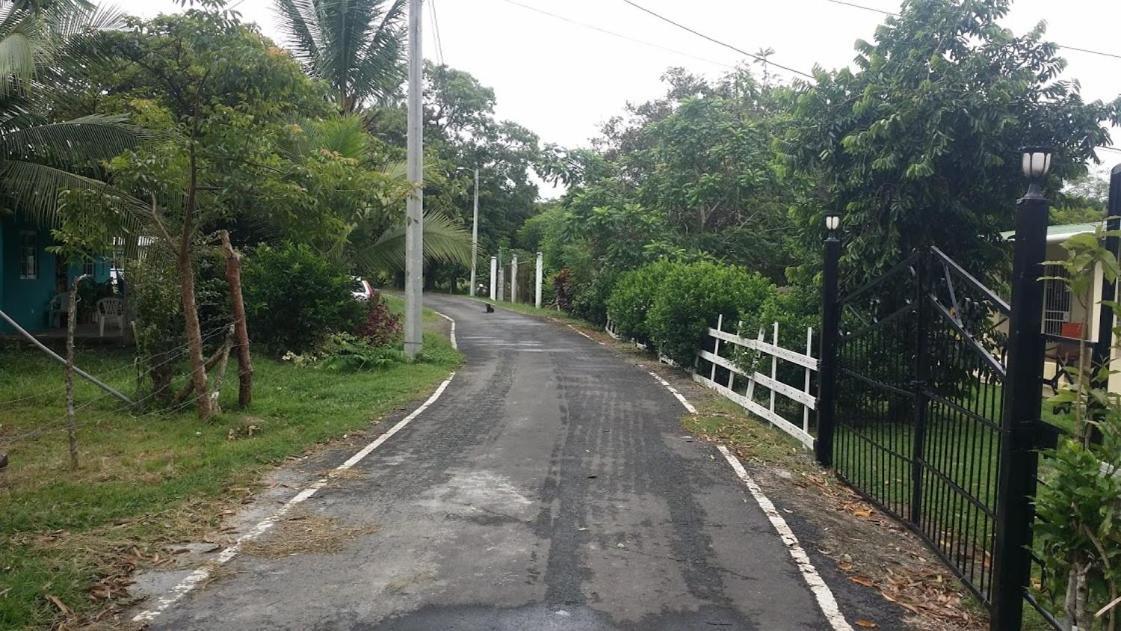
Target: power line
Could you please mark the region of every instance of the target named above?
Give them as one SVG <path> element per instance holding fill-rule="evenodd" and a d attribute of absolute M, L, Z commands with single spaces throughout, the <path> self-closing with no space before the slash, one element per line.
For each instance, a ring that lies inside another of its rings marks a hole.
<path fill-rule="evenodd" d="M 729 68 L 734 68 L 734 65 L 701 57 L 655 43 L 635 38 L 591 24 L 582 22 L 513 0 L 502 0 L 503 2 L 574 25 L 624 40 L 665 51 L 704 62 Z"/>
<path fill-rule="evenodd" d="M 756 60 L 804 77 L 814 81 L 813 75 L 772 61 L 762 56 L 750 53 L 732 45 L 714 38 L 682 24 L 651 10 L 631 0 L 622 0 L 627 4 L 632 6 L 650 15 L 681 29 L 714 43 Z"/>
<path fill-rule="evenodd" d="M 430 16 L 432 22 L 437 55 L 440 65 L 445 65 L 444 53 L 442 45 L 442 40 L 439 27 L 436 9 L 436 0 L 429 0 L 430 8 Z"/>
<path fill-rule="evenodd" d="M 844 0 L 824 0 L 828 2 L 839 5 L 876 13 L 883 15 L 895 17 L 899 17 L 899 14 L 889 11 Z M 1117 59 L 1121 59 L 1121 54 L 1100 51 L 1091 49 L 1060 44 L 1056 43 L 1055 46 L 1061 49 L 1069 50 Z"/>

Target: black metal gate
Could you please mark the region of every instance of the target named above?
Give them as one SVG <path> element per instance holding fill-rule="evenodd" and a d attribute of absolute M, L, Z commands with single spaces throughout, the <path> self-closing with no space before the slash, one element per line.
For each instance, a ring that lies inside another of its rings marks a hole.
<path fill-rule="evenodd" d="M 835 408 L 832 462 L 839 475 L 862 494 L 912 527 L 986 604 L 991 601 L 1004 386 L 1006 372 L 1004 346 L 1008 304 L 935 247 L 919 250 L 876 280 L 840 298 L 835 361 Z"/>

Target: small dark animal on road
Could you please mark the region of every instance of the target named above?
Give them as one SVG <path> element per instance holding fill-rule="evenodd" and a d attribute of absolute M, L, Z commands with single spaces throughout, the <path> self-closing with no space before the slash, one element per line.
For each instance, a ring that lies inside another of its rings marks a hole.
<path fill-rule="evenodd" d="M 485 312 L 488 313 L 492 313 L 494 312 L 494 308 L 491 304 L 487 303 L 485 306 Z"/>

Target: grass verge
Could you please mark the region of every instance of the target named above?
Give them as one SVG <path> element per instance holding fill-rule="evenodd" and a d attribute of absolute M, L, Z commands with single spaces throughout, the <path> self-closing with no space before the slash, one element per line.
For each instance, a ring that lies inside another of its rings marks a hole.
<path fill-rule="evenodd" d="M 90 622 L 120 602 L 130 571 L 138 564 L 158 564 L 167 557 L 165 544 L 195 540 L 218 527 L 222 512 L 240 504 L 268 468 L 346 433 L 365 428 L 389 412 L 431 391 L 459 363 L 460 355 L 449 346 L 441 318 L 425 312 L 425 351 L 420 361 L 369 372 L 343 372 L 295 366 L 257 354 L 254 399 L 250 409 L 238 412 L 236 368 L 231 365 L 221 398 L 225 413 L 208 423 L 198 422 L 190 408 L 174 414 L 133 414 L 86 382 L 77 385 L 80 469 L 69 470 L 61 367 L 37 351 L 4 349 L 0 353 L 0 450 L 8 451 L 11 463 L 0 475 L 0 629 L 45 628 L 65 620 Z M 135 377 L 130 354 L 122 350 L 81 350 L 77 364 L 128 392 Z"/>

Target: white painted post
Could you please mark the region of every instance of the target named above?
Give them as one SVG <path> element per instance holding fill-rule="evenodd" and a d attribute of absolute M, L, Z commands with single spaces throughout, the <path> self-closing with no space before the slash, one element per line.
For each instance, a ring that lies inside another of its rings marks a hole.
<path fill-rule="evenodd" d="M 490 281 L 488 298 L 494 301 L 496 296 L 497 276 L 497 257 L 492 255 L 490 262 L 490 272 L 489 281 Z"/>
<path fill-rule="evenodd" d="M 543 272 L 543 252 L 537 252 L 536 259 L 535 297 L 535 305 L 538 309 L 542 307 Z"/>
<path fill-rule="evenodd" d="M 812 327 L 807 327 L 806 352 L 806 358 L 812 357 L 812 353 L 813 331 Z M 810 411 L 809 406 L 803 404 L 803 431 L 809 434 L 809 425 Z M 810 394 L 811 376 L 811 369 L 806 367 L 804 373 L 804 392 L 808 395 Z"/>
<path fill-rule="evenodd" d="M 734 379 L 736 374 L 735 371 L 729 370 L 729 377 L 727 386 L 730 390 L 734 390 Z M 739 321 L 736 330 L 737 333 L 742 331 L 742 321 Z"/>
<path fill-rule="evenodd" d="M 747 396 L 748 400 L 754 400 L 753 397 L 755 381 L 754 376 L 754 369 L 752 373 L 749 377 L 749 383 L 746 396 Z M 764 333 L 762 327 L 760 327 L 757 338 L 758 343 L 764 341 Z"/>
<path fill-rule="evenodd" d="M 719 356 L 719 351 L 721 340 L 718 336 L 715 339 L 714 352 L 713 350 L 714 355 Z M 710 376 L 710 381 L 715 382 L 715 377 L 717 364 L 713 361 Z M 716 329 L 721 332 L 723 318 L 722 314 L 719 314 Z"/>
<path fill-rule="evenodd" d="M 773 354 L 771 356 L 771 380 L 777 380 L 777 356 Z M 777 347 L 779 343 L 778 337 L 779 333 L 779 322 L 774 322 L 773 329 L 772 344 Z M 770 403 L 769 407 L 772 414 L 775 412 L 776 394 L 773 388 L 770 391 Z"/>
<path fill-rule="evenodd" d="M 500 302 L 504 300 L 505 292 L 505 267 L 501 258 L 501 251 L 500 249 L 498 256 L 499 257 L 498 264 L 497 295 L 496 300 Z"/>
<path fill-rule="evenodd" d="M 517 302 L 518 274 L 517 275 L 518 267 L 518 258 L 516 254 L 512 255 L 511 268 L 511 275 L 510 300 L 513 304 Z"/>

